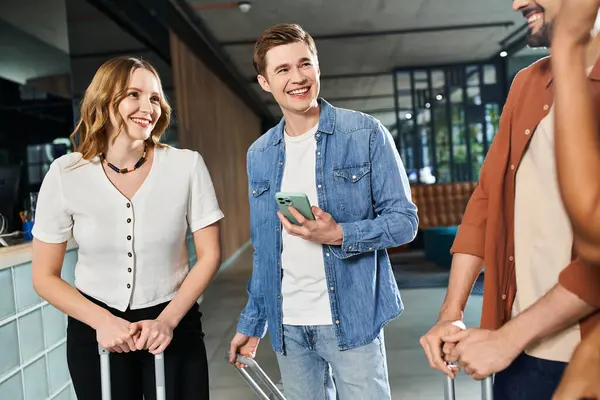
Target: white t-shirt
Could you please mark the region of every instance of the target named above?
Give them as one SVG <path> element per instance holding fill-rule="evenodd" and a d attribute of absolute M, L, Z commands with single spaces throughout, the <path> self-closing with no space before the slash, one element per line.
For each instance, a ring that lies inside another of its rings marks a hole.
<path fill-rule="evenodd" d="M 554 139 L 554 106 L 538 125 L 530 141 L 516 174 L 514 219 L 515 267 L 515 276 L 517 288 L 512 314 L 514 318 L 535 303 L 557 284 L 560 273 L 571 262 L 573 238 L 571 225 L 560 195 L 555 162 Z M 569 328 L 538 341 L 524 350 L 529 356 L 568 363 L 581 337 L 578 323 Z"/>
<path fill-rule="evenodd" d="M 130 201 L 109 180 L 97 156 L 89 162 L 81 159 L 81 153 L 67 154 L 54 161 L 44 179 L 39 194 L 33 235 L 39 240 L 49 243 L 61 243 L 73 236 L 79 245 L 78 260 L 75 269 L 75 286 L 83 292 L 118 310 L 145 308 L 172 300 L 189 270 L 186 236 L 188 226 L 193 233 L 223 218 L 216 197 L 210 175 L 202 158 L 197 152 L 172 148 L 156 148 L 150 172 L 142 185 Z"/>
<path fill-rule="evenodd" d="M 283 276 L 282 280 L 283 314 L 283 323 L 289 325 L 332 325 L 332 318 L 326 280 L 322 246 L 318 244 L 293 236 L 282 230 L 282 262 Z M 315 135 L 318 125 L 301 136 L 291 137 L 285 133 L 286 160 L 281 188 L 281 192 L 301 192 L 306 193 L 311 204 L 318 206 L 315 171 L 316 161 L 316 144 Z"/>

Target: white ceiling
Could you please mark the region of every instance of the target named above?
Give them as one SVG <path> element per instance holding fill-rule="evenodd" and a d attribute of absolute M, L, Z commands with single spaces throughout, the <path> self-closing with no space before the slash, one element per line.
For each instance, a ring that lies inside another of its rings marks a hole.
<path fill-rule="evenodd" d="M 499 42 L 525 23 L 522 14 L 512 11 L 510 1 L 486 0 L 317 0 L 254 0 L 250 12 L 244 14 L 235 7 L 218 7 L 232 2 L 213 0 L 187 0 L 224 48 L 231 60 L 250 81 L 255 77 L 252 61 L 253 44 L 227 44 L 227 42 L 252 42 L 268 27 L 281 22 L 298 23 L 316 39 L 322 78 L 321 95 L 331 99 L 354 97 L 362 98 L 358 100 L 333 101 L 337 105 L 364 111 L 382 110 L 394 108 L 392 71 L 396 68 L 464 63 L 486 60 L 498 54 L 502 49 Z M 371 33 L 380 31 L 417 29 L 493 23 L 494 22 L 513 22 L 512 26 L 413 33 L 337 39 L 318 39 L 322 35 L 349 33 Z M 272 97 L 261 90 L 258 84 L 252 83 L 253 87 L 265 101 L 272 103 Z M 410 100 L 399 98 L 401 108 L 411 108 Z M 410 89 L 410 82 L 406 79 L 398 84 L 399 89 Z M 327 76 L 351 75 L 347 78 L 327 79 Z M 281 111 L 272 104 L 271 109 L 278 117 Z M 361 99 L 372 94 L 380 97 L 370 100 Z M 357 74 L 375 74 L 369 77 L 353 76 Z M 389 119 L 389 113 L 376 113 Z"/>
<path fill-rule="evenodd" d="M 64 0 L 0 0 L 0 77 L 24 85 L 28 80 L 56 75 L 65 75 L 69 73 L 69 49 L 65 5 Z"/>
<path fill-rule="evenodd" d="M 392 74 L 393 68 L 450 64 L 485 60 L 497 54 L 501 49 L 499 42 L 521 26 L 524 22 L 521 14 L 512 11 L 510 1 L 483 0 L 253 0 L 250 12 L 245 14 L 236 7 L 221 7 L 233 3 L 227 0 L 187 0 L 222 46 L 232 62 L 262 99 L 269 104 L 273 103 L 271 95 L 263 92 L 257 84 L 252 82 L 255 78 L 252 62 L 252 44 L 226 45 L 233 41 L 253 41 L 269 26 L 283 22 L 299 23 L 316 38 L 322 75 L 321 94 L 338 106 L 367 111 L 386 110 L 394 107 L 394 92 Z M 145 46 L 84 0 L 34 0 L 0 1 L 0 15 L 11 23 L 19 25 L 31 35 L 73 56 L 93 53 L 95 57 L 74 57 L 71 61 L 74 70 L 79 72 L 73 75 L 74 93 L 82 92 L 97 67 L 113 54 L 125 51 L 129 54 L 142 56 L 156 65 L 167 87 L 171 86 L 171 71 L 164 62 L 147 50 Z M 344 33 L 362 33 L 490 23 L 512 21 L 513 26 L 386 35 L 338 39 L 319 39 L 319 36 Z M 399 76 L 398 89 L 410 89 L 410 82 L 406 76 Z M 373 113 L 383 119 L 395 120 L 394 114 L 382 111 Z M 400 108 L 411 108 L 411 103 L 407 97 L 399 97 Z M 274 113 L 278 117 L 281 111 L 274 105 L 270 105 Z M 66 31 L 65 2 L 68 16 L 68 36 Z M 531 54 L 530 50 L 523 50 L 524 55 Z"/>
<path fill-rule="evenodd" d="M 28 80 L 57 75 L 68 75 L 70 71 L 70 64 L 68 54 L 46 43 L 5 21 L 0 18 L 0 77 L 21 84 L 25 84 Z"/>
<path fill-rule="evenodd" d="M 236 8 L 199 9 L 198 14 L 219 41 L 224 42 L 256 39 L 263 30 L 276 23 L 287 22 L 300 23 L 313 37 L 327 34 L 375 32 L 380 31 L 420 29 L 434 27 L 467 25 L 498 22 L 513 22 L 514 26 L 492 28 L 445 31 L 334 40 L 316 40 L 324 75 L 350 72 L 382 71 L 394 67 L 451 63 L 491 57 L 501 50 L 498 42 L 525 22 L 521 14 L 512 11 L 510 2 L 494 0 L 379 0 L 375 1 L 353 0 L 334 1 L 330 0 L 255 0 L 249 13 L 243 14 Z M 243 71 L 253 74 L 251 67 L 252 44 L 226 47 Z M 227 3 L 226 1 L 188 0 L 191 6 L 202 7 L 211 4 Z"/>
<path fill-rule="evenodd" d="M 65 0 L 4 0 L 0 2 L 0 18 L 17 28 L 42 41 L 60 50 L 65 53 L 69 53 L 65 4 Z"/>
<path fill-rule="evenodd" d="M 274 24 L 284 22 L 294 22 L 300 24 L 313 35 L 334 34 L 345 32 L 366 32 L 427 27 L 482 23 L 500 21 L 508 21 L 523 22 L 522 15 L 511 10 L 511 3 L 494 0 L 479 0 L 475 2 L 471 0 L 380 0 L 365 1 L 361 0 L 255 0 L 249 13 L 243 14 L 236 8 L 200 8 L 208 4 L 226 4 L 231 2 L 223 0 L 187 0 L 193 6 L 198 6 L 200 15 L 211 30 L 220 41 L 230 41 L 257 38 L 263 30 Z"/>

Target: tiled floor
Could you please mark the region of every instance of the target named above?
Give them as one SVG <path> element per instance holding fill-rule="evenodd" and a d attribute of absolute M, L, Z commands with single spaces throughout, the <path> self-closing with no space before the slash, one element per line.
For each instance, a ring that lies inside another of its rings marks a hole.
<path fill-rule="evenodd" d="M 432 370 L 427 362 L 418 342 L 420 336 L 429 329 L 435 320 L 445 293 L 445 289 L 412 289 L 401 291 L 406 310 L 401 316 L 386 327 L 385 335 L 392 396 L 396 400 L 414 400 L 443 399 L 443 390 L 445 379 L 440 373 Z M 248 249 L 231 267 L 219 274 L 206 293 L 201 307 L 210 367 L 211 396 L 212 400 L 252 400 L 257 398 L 251 389 L 233 367 L 224 360 L 229 347 L 229 342 L 235 332 L 237 318 L 246 301 L 245 284 L 251 268 L 251 254 Z M 267 336 L 259 348 L 257 360 L 261 366 L 273 380 L 278 381 L 279 375 L 276 360 Z M 457 398 L 463 400 L 480 399 L 480 385 L 467 376 L 461 374 L 456 382 Z M 481 296 L 472 296 L 465 313 L 465 323 L 469 326 L 478 325 Z"/>

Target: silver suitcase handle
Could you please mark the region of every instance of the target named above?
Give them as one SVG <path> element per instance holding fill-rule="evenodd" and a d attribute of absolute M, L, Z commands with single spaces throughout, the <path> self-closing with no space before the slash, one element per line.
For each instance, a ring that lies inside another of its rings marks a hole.
<path fill-rule="evenodd" d="M 103 348 L 99 344 L 98 349 L 100 357 L 101 375 L 101 380 L 102 400 L 111 400 L 111 391 L 110 368 L 110 352 Z M 165 376 L 164 363 L 164 353 L 159 353 L 154 356 L 156 389 L 156 400 L 166 400 Z"/>
<path fill-rule="evenodd" d="M 492 376 L 490 376 L 481 381 L 482 400 L 493 400 L 493 380 Z M 456 400 L 454 379 L 449 376 L 447 376 L 445 388 L 444 387 L 445 400 Z M 448 363 L 448 365 L 458 365 L 455 363 Z"/>
<path fill-rule="evenodd" d="M 482 400 L 493 400 L 493 380 L 492 376 L 490 376 L 481 381 Z M 445 396 L 445 400 L 455 400 L 455 388 L 454 381 L 451 377 L 447 376 L 446 384 L 444 390 Z M 451 324 L 463 330 L 467 329 L 462 320 L 452 322 L 454 323 Z M 448 366 L 457 366 L 459 363 L 447 363 Z"/>
<path fill-rule="evenodd" d="M 234 367 L 252 388 L 261 400 L 286 400 L 286 398 L 254 359 L 237 354 L 236 361 L 247 366 L 247 368 L 240 368 Z M 248 368 L 262 383 L 267 388 L 268 395 L 247 370 Z M 228 352 L 225 359 L 229 360 L 229 354 Z"/>

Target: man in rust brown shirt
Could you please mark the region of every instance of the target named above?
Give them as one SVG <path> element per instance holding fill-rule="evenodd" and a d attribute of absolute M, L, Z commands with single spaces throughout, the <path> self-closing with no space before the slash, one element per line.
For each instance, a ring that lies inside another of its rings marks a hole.
<path fill-rule="evenodd" d="M 478 380 L 496 372 L 494 384 L 495 399 L 520 400 L 550 399 L 574 350 L 582 337 L 593 328 L 600 305 L 600 270 L 583 263 L 573 251 L 573 233 L 561 200 L 557 182 L 554 149 L 553 99 L 554 91 L 550 60 L 546 58 L 521 71 L 514 80 L 502 116 L 499 130 L 484 163 L 479 184 L 469 202 L 452 250 L 453 258 L 449 287 L 437 324 L 420 340 L 432 367 L 454 377 L 455 371 L 447 368 L 444 361 L 458 360 L 466 372 Z M 529 24 L 531 47 L 546 47 L 550 45 L 552 24 L 563 0 L 514 0 L 513 9 L 523 13 Z M 485 279 L 481 328 L 461 331 L 451 323 L 462 319 L 462 313 L 474 282 L 485 264 Z M 597 105 L 600 100 L 600 64 L 590 52 L 587 62 L 588 84 Z M 589 45 L 592 49 L 600 38 L 596 37 Z"/>

